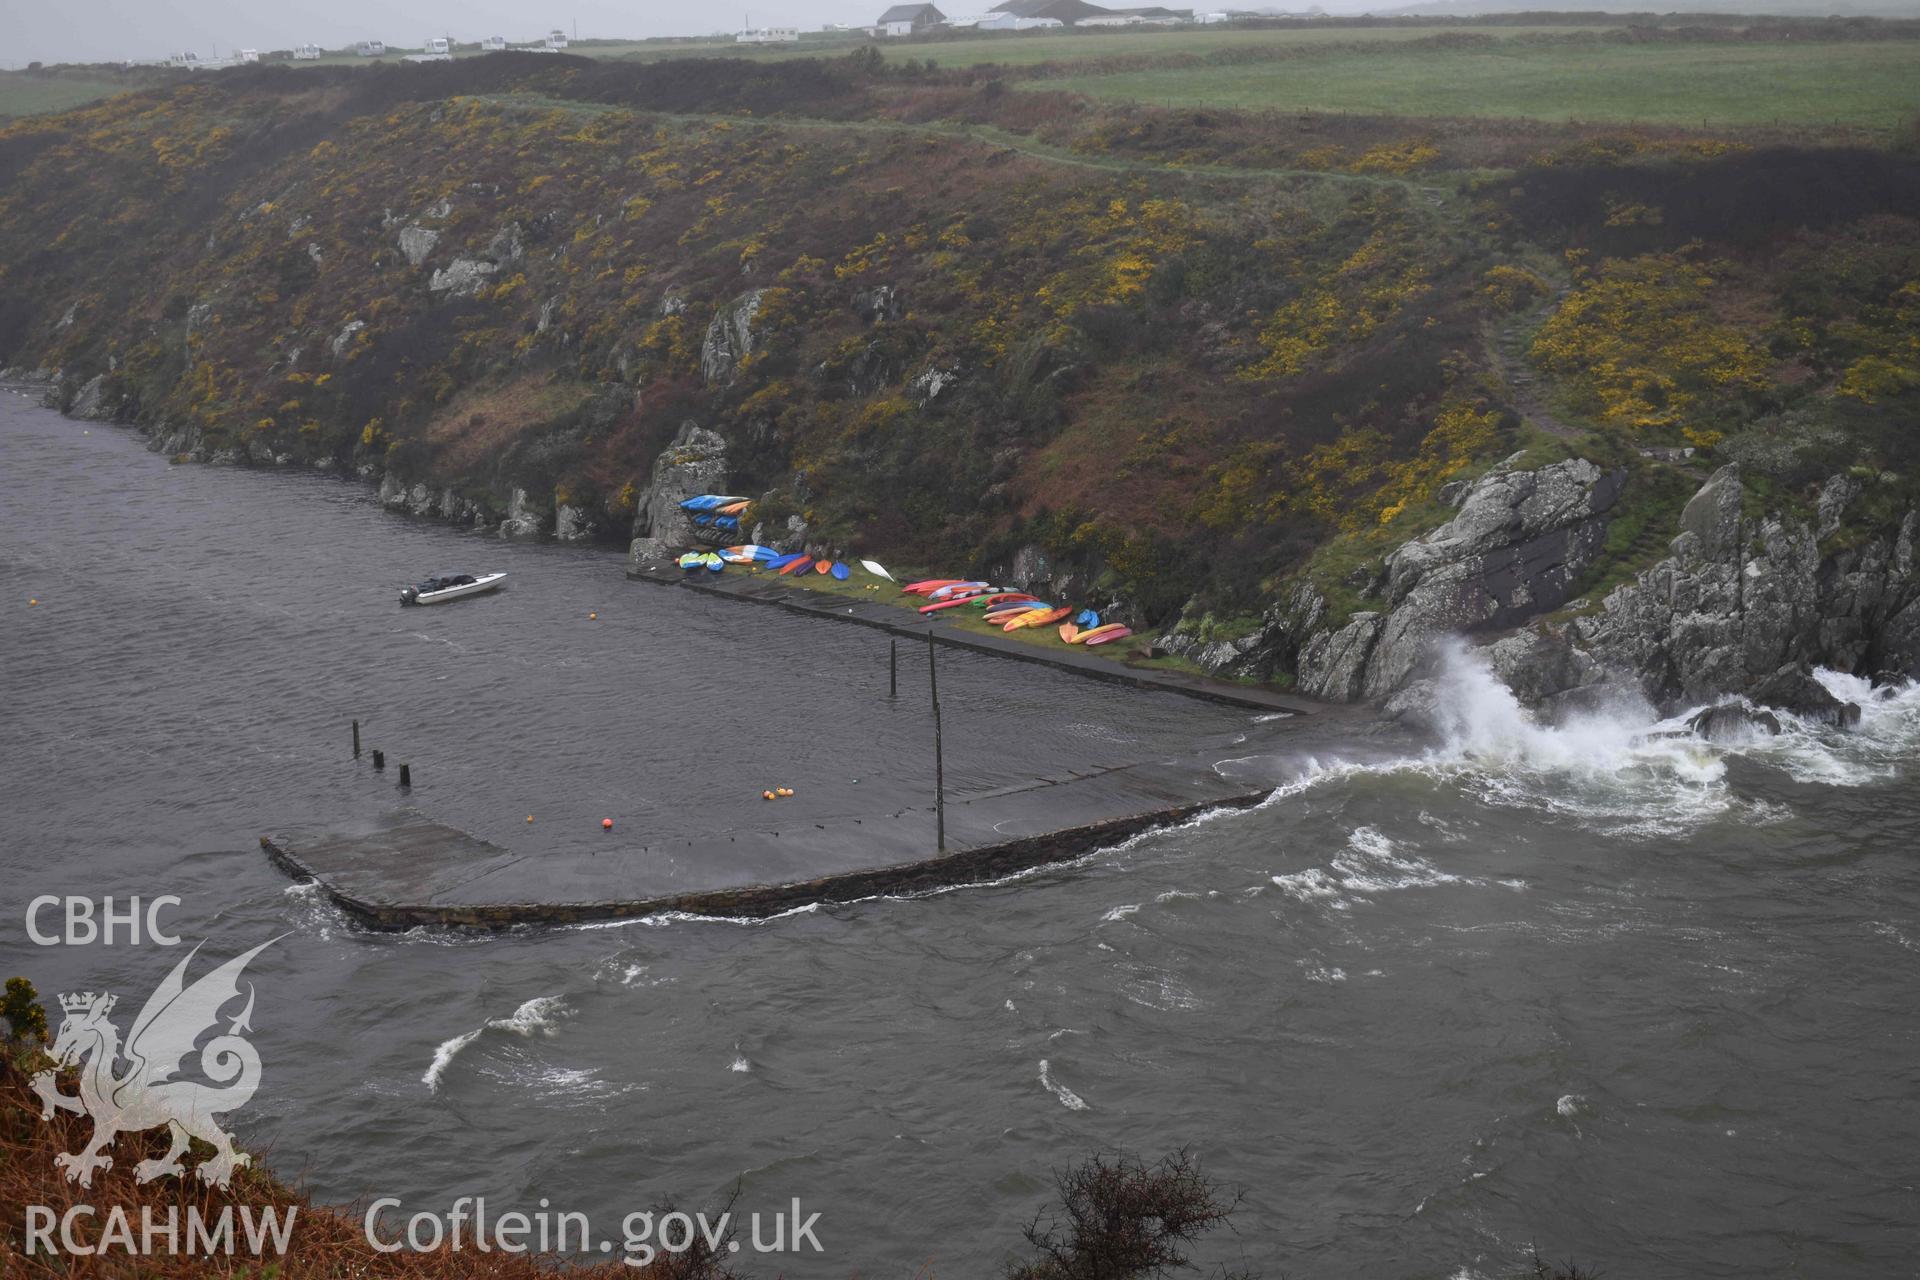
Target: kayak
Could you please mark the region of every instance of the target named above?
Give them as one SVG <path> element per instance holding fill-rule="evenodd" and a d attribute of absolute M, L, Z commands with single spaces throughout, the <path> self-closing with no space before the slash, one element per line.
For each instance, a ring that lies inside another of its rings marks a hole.
<path fill-rule="evenodd" d="M 402 605 L 430 605 L 491 591 L 502 585 L 506 576 L 505 571 L 476 575 L 467 574 L 445 575 L 428 579 L 417 585 L 404 588 L 399 595 Z"/>
<path fill-rule="evenodd" d="M 929 593 L 929 598 L 937 600 L 949 598 L 954 595 L 964 592 L 972 593 L 991 588 L 991 584 L 984 581 L 957 581 L 939 587 Z"/>
<path fill-rule="evenodd" d="M 932 580 L 924 580 L 904 585 L 901 590 L 908 593 L 924 594 L 940 588 L 958 584 L 964 580 L 950 579 L 936 579 Z"/>
<path fill-rule="evenodd" d="M 814 571 L 818 574 L 824 575 L 830 573 L 835 566 L 833 562 L 821 560 L 814 563 Z"/>
<path fill-rule="evenodd" d="M 1017 616 L 1002 629 L 1009 631 L 1028 628 L 1037 628 L 1061 621 L 1071 612 L 1070 608 L 1049 608 L 1042 606 L 1034 611 Z"/>
<path fill-rule="evenodd" d="M 683 509 L 690 511 L 708 511 L 746 500 L 736 496 L 716 495 L 699 495 L 682 501 L 679 505 Z"/>
<path fill-rule="evenodd" d="M 830 575 L 838 581 L 846 581 L 850 576 L 850 570 L 845 564 L 836 562 L 830 567 Z"/>
<path fill-rule="evenodd" d="M 739 500 L 717 508 L 718 514 L 725 516 L 737 516 L 745 511 L 749 504 L 748 500 Z"/>
<path fill-rule="evenodd" d="M 1078 625 L 1089 629 L 1098 628 L 1101 624 L 1099 613 L 1090 609 L 1081 611 L 1074 620 Z"/>
<path fill-rule="evenodd" d="M 799 561 L 807 559 L 803 554 L 795 553 L 776 557 L 767 562 L 767 567 L 784 572 L 787 567 Z"/>
<path fill-rule="evenodd" d="M 1079 634 L 1080 629 L 1076 623 L 1068 622 L 1061 625 L 1058 629 L 1058 633 L 1062 641 L 1069 644 L 1074 643 Z"/>
<path fill-rule="evenodd" d="M 790 573 L 803 572 L 814 564 L 812 558 L 804 555 L 800 555 L 779 569 L 779 574 L 783 576 Z"/>
<path fill-rule="evenodd" d="M 970 596 L 957 596 L 950 599 L 935 601 L 918 609 L 923 614 L 939 610 L 966 605 L 976 607 L 984 607 L 988 604 L 1026 601 L 1033 598 L 1022 593 L 992 592 Z"/>
<path fill-rule="evenodd" d="M 892 582 L 891 575 L 879 564 L 872 560 L 861 560 L 862 567 L 875 575 Z"/>
<path fill-rule="evenodd" d="M 1079 642 L 1091 646 L 1098 645 L 1127 638 L 1133 634 L 1130 628 L 1120 624 L 1109 624 L 1085 633 L 1081 636 Z"/>
<path fill-rule="evenodd" d="M 991 608 L 985 615 L 985 621 L 992 623 L 1004 623 L 1013 618 L 1037 611 L 1043 611 L 1051 606 L 1043 602 L 1019 602 Z"/>

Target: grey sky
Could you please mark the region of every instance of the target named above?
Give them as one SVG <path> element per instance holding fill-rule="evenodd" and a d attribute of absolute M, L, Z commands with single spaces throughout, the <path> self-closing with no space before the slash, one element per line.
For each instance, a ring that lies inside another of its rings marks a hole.
<path fill-rule="evenodd" d="M 330 48 L 372 37 L 400 47 L 417 47 L 428 35 L 449 33 L 463 41 L 499 34 L 514 42 L 532 41 L 556 26 L 572 31 L 577 21 L 580 36 L 623 37 L 702 34 L 737 30 L 750 12 L 752 24 L 816 28 L 828 22 L 870 23 L 886 5 L 882 0 L 755 0 L 751 3 L 671 3 L 661 0 L 235 0 L 0 0 L 0 63 L 16 67 L 30 61 L 104 61 L 159 57 L 189 48 L 203 57 L 237 48 L 285 49 L 310 40 Z"/>

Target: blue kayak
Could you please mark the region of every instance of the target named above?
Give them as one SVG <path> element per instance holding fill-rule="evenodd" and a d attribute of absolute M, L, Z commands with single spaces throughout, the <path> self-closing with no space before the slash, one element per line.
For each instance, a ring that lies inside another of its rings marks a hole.
<path fill-rule="evenodd" d="M 831 576 L 837 580 L 844 581 L 850 577 L 850 570 L 846 564 L 835 562 L 830 570 Z"/>
<path fill-rule="evenodd" d="M 1076 624 L 1085 629 L 1090 629 L 1100 626 L 1100 615 L 1089 608 L 1080 612 L 1075 619 Z"/>

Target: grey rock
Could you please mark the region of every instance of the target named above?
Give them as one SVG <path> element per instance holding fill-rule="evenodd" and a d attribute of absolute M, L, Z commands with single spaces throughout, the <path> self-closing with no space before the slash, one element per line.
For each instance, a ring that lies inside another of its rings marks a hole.
<path fill-rule="evenodd" d="M 747 292 L 716 312 L 708 326 L 701 351 L 701 366 L 704 379 L 710 385 L 731 382 L 741 361 L 753 353 L 757 341 L 753 326 L 766 291 L 756 289 Z"/>
<path fill-rule="evenodd" d="M 450 297 L 470 296 L 478 292 L 498 269 L 495 263 L 479 259 L 457 258 L 445 268 L 435 270 L 428 284 L 430 291 L 447 293 Z"/>
<path fill-rule="evenodd" d="M 106 403 L 106 375 L 100 373 L 91 379 L 78 390 L 67 410 L 68 415 L 75 418 L 100 421 L 110 419 L 113 415 L 112 407 Z"/>
<path fill-rule="evenodd" d="M 678 505 L 685 499 L 702 494 L 726 492 L 728 471 L 725 440 L 717 433 L 688 420 L 657 459 L 648 486 L 638 495 L 629 556 L 636 561 L 669 558 L 672 553 L 695 542 L 693 517 Z"/>
<path fill-rule="evenodd" d="M 507 514 L 500 527 L 500 537 L 514 539 L 526 539 L 538 537 L 546 527 L 546 514 L 533 504 L 526 490 L 516 487 L 511 490 Z"/>
<path fill-rule="evenodd" d="M 336 335 L 329 341 L 329 349 L 332 355 L 337 358 L 342 356 L 358 334 L 367 328 L 366 322 L 358 319 L 353 319 L 348 321 Z"/>
<path fill-rule="evenodd" d="M 853 309 L 862 322 L 868 325 L 900 319 L 905 312 L 898 289 L 891 284 L 880 284 L 856 292 L 852 299 Z"/>
<path fill-rule="evenodd" d="M 908 387 L 909 393 L 916 402 L 924 406 L 938 399 L 940 395 L 958 382 L 960 374 L 959 369 L 945 369 L 937 367 L 929 367 L 913 378 Z"/>
<path fill-rule="evenodd" d="M 398 236 L 399 248 L 411 266 L 420 267 L 441 237 L 440 230 L 411 225 L 402 229 Z"/>
<path fill-rule="evenodd" d="M 1695 735 L 1710 741 L 1726 743 L 1746 742 L 1765 736 L 1778 736 L 1782 730 L 1778 718 L 1768 711 L 1751 707 L 1742 702 L 1727 702 L 1703 709 L 1687 719 L 1687 726 Z"/>
<path fill-rule="evenodd" d="M 1709 559 L 1723 558 L 1736 552 L 1740 545 L 1742 493 L 1738 463 L 1731 463 L 1719 468 L 1685 506 L 1680 521 L 1683 532 L 1692 534 L 1697 543 L 1690 549 L 1701 557 Z"/>
<path fill-rule="evenodd" d="M 583 542 L 591 540 L 597 532 L 596 523 L 585 509 L 571 503 L 558 503 L 556 507 L 554 537 L 560 542 Z"/>

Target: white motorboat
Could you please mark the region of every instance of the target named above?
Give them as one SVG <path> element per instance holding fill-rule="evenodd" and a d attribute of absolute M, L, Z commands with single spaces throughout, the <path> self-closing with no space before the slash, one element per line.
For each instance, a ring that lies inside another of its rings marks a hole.
<path fill-rule="evenodd" d="M 435 604 L 492 591 L 502 586 L 507 575 L 504 571 L 479 575 L 463 574 L 445 575 L 428 579 L 417 585 L 402 589 L 399 601 L 404 605 L 422 605 Z"/>

